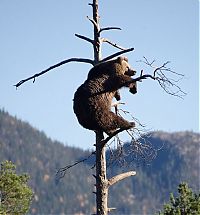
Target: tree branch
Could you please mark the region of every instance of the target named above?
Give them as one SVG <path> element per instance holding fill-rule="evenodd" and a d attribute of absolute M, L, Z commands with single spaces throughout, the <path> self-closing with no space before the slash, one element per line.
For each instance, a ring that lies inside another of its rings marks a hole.
<path fill-rule="evenodd" d="M 130 52 L 134 50 L 134 48 L 131 48 L 127 49 L 120 51 L 105 58 L 100 61 L 100 62 L 104 62 L 118 56 L 125 53 Z"/>
<path fill-rule="evenodd" d="M 100 144 L 101 144 L 103 148 L 107 142 L 111 139 L 113 139 L 111 138 L 117 135 L 117 134 L 125 130 L 126 130 L 128 129 L 121 128 L 117 130 L 110 135 L 106 138 L 102 140 L 101 140 Z"/>
<path fill-rule="evenodd" d="M 120 46 L 115 43 L 112 42 L 106 38 L 101 38 L 101 42 L 106 42 L 114 47 L 124 51 L 124 50 L 128 50 Z"/>
<path fill-rule="evenodd" d="M 156 72 L 159 70 L 155 70 L 157 71 L 154 71 L 154 75 L 146 74 L 147 75 L 142 75 L 137 78 L 130 80 L 132 81 L 127 82 L 127 84 L 130 84 L 139 81 L 141 82 L 143 80 L 149 78 L 157 81 L 161 87 L 165 92 L 169 94 L 180 98 L 183 99 L 183 96 L 187 95 L 183 90 L 182 92 L 181 88 L 169 79 L 162 73 L 163 74 L 157 74 L 157 76 L 156 77 Z M 169 87 L 173 87 L 177 89 L 178 90 L 174 91 Z"/>
<path fill-rule="evenodd" d="M 149 62 L 146 57 L 142 57 L 144 58 L 143 62 L 142 60 L 138 62 L 142 62 L 154 69 L 153 71 L 153 75 L 142 75 L 143 73 L 143 69 L 139 78 L 135 79 L 135 81 L 139 81 L 143 79 L 150 78 L 156 80 L 166 93 L 170 94 L 171 95 L 181 98 L 187 94 L 183 91 L 182 91 L 180 87 L 176 84 L 179 80 L 184 77 L 184 75 L 173 71 L 168 67 L 167 66 L 170 62 L 168 61 L 164 63 L 160 66 L 155 66 L 153 65 L 155 61 Z M 180 78 L 176 80 L 175 80 L 171 78 L 167 77 L 166 72 L 168 72 L 168 73 L 176 76 L 176 79 L 179 75 Z"/>
<path fill-rule="evenodd" d="M 106 28 L 101 28 L 99 32 L 100 34 L 102 31 L 113 30 L 123 30 L 121 28 L 117 27 L 104 27 Z"/>
<path fill-rule="evenodd" d="M 96 29 L 98 29 L 98 25 L 97 24 L 94 20 L 94 19 L 89 18 L 89 16 L 87 16 L 88 20 L 93 24 Z"/>
<path fill-rule="evenodd" d="M 145 74 L 147 75 L 142 75 L 136 78 L 131 81 L 130 82 L 130 83 L 134 83 L 135 82 L 140 81 L 140 82 L 145 79 L 150 78 L 154 80 L 156 80 L 156 77 L 153 76 L 149 74 Z"/>
<path fill-rule="evenodd" d="M 82 35 L 76 34 L 75 35 L 75 36 L 86 41 L 91 43 L 94 44 L 94 41 L 91 39 Z"/>
<path fill-rule="evenodd" d="M 79 62 L 88 63 L 93 65 L 94 63 L 94 61 L 89 59 L 79 58 L 71 58 L 66 60 L 59 62 L 61 63 L 54 64 L 56 65 L 51 66 L 45 70 L 42 71 L 42 72 L 34 74 L 34 75 L 28 78 L 24 79 L 20 81 L 16 84 L 14 85 L 16 88 L 23 84 L 24 83 L 28 81 L 33 79 L 33 83 L 35 82 L 35 78 L 36 78 L 46 73 L 51 70 L 61 66 L 67 63 L 75 61 L 73 62 Z"/>
<path fill-rule="evenodd" d="M 64 177 L 68 169 L 69 169 L 77 165 L 86 161 L 92 156 L 97 153 L 94 151 L 90 153 L 90 155 L 80 160 L 74 162 L 73 164 L 65 166 L 65 167 L 59 169 L 56 174 L 56 178 L 54 179 L 56 179 L 56 183 L 58 183 L 59 180 Z"/>
<path fill-rule="evenodd" d="M 131 171 L 127 172 L 117 175 L 113 177 L 108 180 L 108 186 L 111 186 L 120 181 L 126 178 L 131 176 L 135 176 L 136 174 L 136 172 L 134 171 Z"/>
<path fill-rule="evenodd" d="M 110 212 L 117 209 L 118 208 L 108 208 L 108 212 Z"/>

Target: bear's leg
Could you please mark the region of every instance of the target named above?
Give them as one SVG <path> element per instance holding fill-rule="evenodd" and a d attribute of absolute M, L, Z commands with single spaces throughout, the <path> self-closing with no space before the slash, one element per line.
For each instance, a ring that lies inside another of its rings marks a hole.
<path fill-rule="evenodd" d="M 134 127 L 135 125 L 135 123 L 133 122 L 129 122 L 121 117 L 115 114 L 111 111 L 108 112 L 108 113 L 101 117 L 103 117 L 103 122 L 105 123 L 102 123 L 102 130 L 109 135 L 110 135 L 116 131 L 118 129 L 122 129 L 126 130 Z"/>

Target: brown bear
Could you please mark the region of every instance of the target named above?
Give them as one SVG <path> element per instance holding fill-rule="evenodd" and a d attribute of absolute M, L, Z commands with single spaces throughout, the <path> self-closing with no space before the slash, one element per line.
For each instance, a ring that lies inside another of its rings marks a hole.
<path fill-rule="evenodd" d="M 135 126 L 135 122 L 129 122 L 117 115 L 111 111 L 111 107 L 112 99 L 116 96 L 119 100 L 119 96 L 118 90 L 123 87 L 129 87 L 132 93 L 136 93 L 137 91 L 136 83 L 129 83 L 133 80 L 130 76 L 134 75 L 135 71 L 131 69 L 128 63 L 128 59 L 125 57 L 119 57 L 116 59 L 101 63 L 96 65 L 89 71 L 87 80 L 79 87 L 75 93 L 74 98 L 74 106 L 73 104 L 74 111 L 80 124 L 85 128 L 95 131 L 105 132 L 109 135 L 116 131 L 118 129 L 127 129 L 131 128 Z"/>

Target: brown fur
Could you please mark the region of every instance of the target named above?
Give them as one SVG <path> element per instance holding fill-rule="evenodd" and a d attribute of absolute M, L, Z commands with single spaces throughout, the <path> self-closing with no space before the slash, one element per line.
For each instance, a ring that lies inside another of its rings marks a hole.
<path fill-rule="evenodd" d="M 85 128 L 96 131 L 101 131 L 110 134 L 116 130 L 120 128 L 124 129 L 128 129 L 135 126 L 133 122 L 129 122 L 119 116 L 115 114 L 111 111 L 111 103 L 113 98 L 118 96 L 119 98 L 118 90 L 123 87 L 130 87 L 130 91 L 133 93 L 137 93 L 136 83 L 128 83 L 133 79 L 129 76 L 135 75 L 135 71 L 130 69 L 127 58 L 123 57 L 118 57 L 117 59 L 101 63 L 95 66 L 89 71 L 87 80 L 79 87 L 75 93 L 74 98 L 74 111 L 77 117 L 80 124 Z"/>
<path fill-rule="evenodd" d="M 98 67 L 100 68 L 95 67 L 91 69 L 88 74 L 88 79 L 87 77 L 88 81 L 90 78 L 90 80 L 99 76 L 105 73 L 106 72 L 108 71 L 103 69 L 104 68 Z M 132 76 L 136 74 L 136 71 L 132 69 L 129 68 L 128 62 L 128 58 L 124 57 L 123 56 L 124 63 L 127 67 L 128 65 L 128 70 L 126 70 L 124 74 L 130 76 Z M 137 90 L 136 83 L 134 83 L 129 85 L 129 91 L 133 94 L 137 93 Z M 119 101 L 121 98 L 119 90 L 116 91 L 114 96 L 117 101 Z M 107 65 L 108 64 L 103 65 L 106 67 Z"/>

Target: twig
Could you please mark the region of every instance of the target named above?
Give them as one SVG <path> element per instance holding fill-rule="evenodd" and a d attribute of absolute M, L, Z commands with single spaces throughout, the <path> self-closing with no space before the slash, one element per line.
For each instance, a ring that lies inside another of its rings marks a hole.
<path fill-rule="evenodd" d="M 157 79 L 153 76 L 149 74 L 145 74 L 147 75 L 143 75 L 138 77 L 131 80 L 130 83 L 131 83 L 144 80 L 145 79 L 150 78 L 154 80 L 155 80 Z"/>
<path fill-rule="evenodd" d="M 155 71 L 160 70 L 161 69 L 166 71 L 170 71 L 170 72 L 175 74 L 179 76 L 182 76 L 183 78 L 184 75 L 180 73 L 175 72 L 169 68 L 165 66 L 171 62 L 169 61 L 168 61 L 164 63 L 159 67 L 158 67 L 152 65 L 155 63 L 155 60 L 154 60 L 150 63 L 148 59 L 144 56 L 143 55 L 144 61 L 143 60 L 137 61 L 140 62 L 145 63 L 147 65 L 153 68 L 155 68 L 154 72 Z"/>
<path fill-rule="evenodd" d="M 88 20 L 93 24 L 96 29 L 98 29 L 98 25 L 97 24 L 94 20 L 94 19 L 89 18 L 89 16 L 87 16 Z"/>
<path fill-rule="evenodd" d="M 128 50 L 120 46 L 115 43 L 112 42 L 106 38 L 101 38 L 101 42 L 105 42 L 113 46 L 113 47 L 117 48 L 121 50 Z"/>
<path fill-rule="evenodd" d="M 64 177 L 68 169 L 72 168 L 72 167 L 76 166 L 76 165 L 86 161 L 87 160 L 93 155 L 97 152 L 93 151 L 91 154 L 83 159 L 79 160 L 74 163 L 70 165 L 68 165 L 64 167 L 59 169 L 56 174 L 56 182 L 57 182 L 62 178 Z"/>
<path fill-rule="evenodd" d="M 121 166 L 130 165 L 134 162 L 134 163 L 145 162 L 149 163 L 150 162 L 156 157 L 158 152 L 163 146 L 159 148 L 154 146 L 148 141 L 148 137 L 150 136 L 150 131 L 145 130 L 145 126 L 140 123 L 139 120 L 132 116 L 129 111 L 118 109 L 117 114 L 123 118 L 122 114 L 129 115 L 136 124 L 137 125 L 133 128 L 126 130 L 127 134 L 131 137 L 131 140 L 128 144 L 126 141 L 126 143 L 121 140 L 117 134 L 116 136 L 112 142 L 112 144 L 117 142 L 117 148 L 113 151 L 111 151 L 111 147 L 109 145 L 110 155 L 110 161 L 108 166 L 110 166 L 115 163 Z"/>
<path fill-rule="evenodd" d="M 24 79 L 20 81 L 16 84 L 14 85 L 16 88 L 23 84 L 24 83 L 32 79 L 33 79 L 33 83 L 35 82 L 35 78 L 40 76 L 46 73 L 51 70 L 61 66 L 67 63 L 75 61 L 73 62 L 79 62 L 88 63 L 93 65 L 94 63 L 94 61 L 89 59 L 79 58 L 72 58 L 62 61 L 61 62 L 49 67 L 48 69 L 42 71 L 42 72 L 34 74 L 34 75 L 26 79 Z"/>
<path fill-rule="evenodd" d="M 181 98 L 187 94 L 176 84 L 180 79 L 184 77 L 184 75 L 173 71 L 168 67 L 167 66 L 170 62 L 168 61 L 164 63 L 160 66 L 157 66 L 157 67 L 153 65 L 155 61 L 154 59 L 151 63 L 146 57 L 142 57 L 145 59 L 138 62 L 142 62 L 154 69 L 153 71 L 153 75 L 142 75 L 143 73 L 143 69 L 139 78 L 135 79 L 135 81 L 139 81 L 143 79 L 150 78 L 156 80 L 164 91 L 169 94 Z M 163 72 L 168 72 L 174 75 L 182 77 L 177 80 L 175 80 L 166 76 L 167 75 Z"/>

